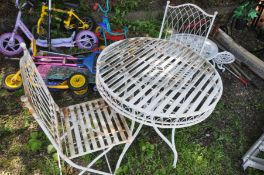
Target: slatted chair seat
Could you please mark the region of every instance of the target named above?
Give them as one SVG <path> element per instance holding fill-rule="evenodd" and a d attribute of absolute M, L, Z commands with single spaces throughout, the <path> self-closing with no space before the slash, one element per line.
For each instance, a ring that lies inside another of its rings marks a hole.
<path fill-rule="evenodd" d="M 106 149 L 113 146 L 129 142 L 132 136 L 128 126 L 124 117 L 120 115 L 114 111 L 105 103 L 103 99 L 98 99 L 91 101 L 67 107 L 62 109 L 63 120 L 64 132 L 61 137 L 62 145 L 65 145 L 64 149 L 64 153 L 70 157 L 70 159 L 73 158 L 78 157 L 84 154 L 88 154 L 96 151 Z"/>
<path fill-rule="evenodd" d="M 134 120 L 131 122 L 131 126 L 129 128 L 124 116 L 120 115 L 107 105 L 102 98 L 62 108 L 58 107 L 51 95 L 26 48 L 25 44 L 20 45 L 24 50 L 24 55 L 20 60 L 20 69 L 24 87 L 25 95 L 21 99 L 32 114 L 58 153 L 58 161 L 60 170 L 60 174 L 62 174 L 60 159 L 62 159 L 70 165 L 80 170 L 80 174 L 87 172 L 98 174 L 114 174 L 108 159 L 107 154 L 114 146 L 125 144 L 124 148 L 115 166 L 115 172 L 116 172 L 126 151 L 133 141 L 139 130 L 135 132 L 134 136 L 132 135 L 135 124 Z M 87 166 L 80 165 L 78 158 L 94 152 L 98 152 L 97 157 L 92 160 Z M 93 165 L 104 156 L 109 169 L 109 171 L 94 169 Z"/>

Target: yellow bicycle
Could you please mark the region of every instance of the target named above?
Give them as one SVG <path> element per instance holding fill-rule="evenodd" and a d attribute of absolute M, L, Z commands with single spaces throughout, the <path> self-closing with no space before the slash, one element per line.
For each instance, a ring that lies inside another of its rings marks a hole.
<path fill-rule="evenodd" d="M 94 24 L 95 24 L 94 20 L 91 16 L 87 16 L 82 18 L 79 17 L 72 8 L 68 10 L 66 10 L 55 8 L 51 8 L 52 18 L 53 19 L 60 22 L 65 29 L 70 30 L 74 29 L 75 30 L 91 30 L 94 28 Z M 39 19 L 38 20 L 37 26 L 36 33 L 40 36 L 46 33 L 45 29 L 43 26 L 45 23 L 45 19 L 48 15 L 48 6 L 44 3 L 42 3 L 41 14 Z"/>

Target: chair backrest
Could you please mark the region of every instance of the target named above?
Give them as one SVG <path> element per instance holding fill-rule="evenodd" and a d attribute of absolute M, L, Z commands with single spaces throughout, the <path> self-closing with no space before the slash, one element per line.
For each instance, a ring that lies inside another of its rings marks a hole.
<path fill-rule="evenodd" d="M 193 4 L 189 4 L 189 3 L 176 6 L 171 6 L 168 0 L 167 3 L 159 36 L 159 38 L 164 38 L 176 42 L 183 44 L 186 46 L 190 47 L 200 54 L 202 53 L 206 39 L 207 39 L 212 28 L 213 23 L 217 14 L 217 11 L 212 15 L 205 12 L 199 7 Z M 194 43 L 193 40 L 195 37 L 192 36 L 198 36 L 198 42 Z M 187 39 L 190 35 L 191 39 Z"/>
<path fill-rule="evenodd" d="M 59 128 L 58 123 L 58 115 L 59 109 L 52 97 L 49 91 L 35 65 L 33 60 L 28 51 L 24 43 L 20 45 L 24 50 L 24 54 L 20 61 L 20 67 L 23 83 L 25 94 L 27 97 L 31 107 L 33 108 L 33 115 L 42 129 L 48 137 L 49 139 L 54 141 L 58 144 L 59 135 L 58 128 Z"/>

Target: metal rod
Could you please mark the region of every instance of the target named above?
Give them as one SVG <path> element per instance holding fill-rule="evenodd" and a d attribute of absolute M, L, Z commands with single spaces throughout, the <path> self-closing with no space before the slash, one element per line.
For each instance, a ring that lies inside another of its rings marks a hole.
<path fill-rule="evenodd" d="M 48 49 L 50 52 L 51 48 L 51 0 L 49 0 L 48 7 L 48 42 L 47 40 L 48 44 Z"/>
<path fill-rule="evenodd" d="M 246 79 L 251 80 L 252 78 L 243 71 L 239 66 L 239 64 L 238 66 L 235 62 L 234 66 Z"/>
<path fill-rule="evenodd" d="M 234 65 L 237 69 L 242 75 L 243 76 L 245 77 L 252 86 L 258 89 L 259 88 L 257 84 L 253 81 L 252 77 L 251 77 L 243 70 L 238 66 L 240 65 L 235 64 Z"/>
<path fill-rule="evenodd" d="M 247 80 L 246 80 L 242 77 L 241 77 L 231 70 L 226 66 L 223 66 L 224 68 L 234 76 L 245 86 L 247 86 L 248 83 Z"/>
<path fill-rule="evenodd" d="M 230 64 L 229 67 L 233 70 L 234 74 L 235 72 L 237 76 L 238 75 L 240 77 L 243 75 L 238 71 L 234 65 Z"/>

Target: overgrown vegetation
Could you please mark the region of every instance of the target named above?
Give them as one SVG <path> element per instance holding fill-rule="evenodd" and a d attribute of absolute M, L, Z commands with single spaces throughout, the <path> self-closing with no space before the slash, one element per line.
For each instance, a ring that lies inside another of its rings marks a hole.
<path fill-rule="evenodd" d="M 186 175 L 212 175 L 210 174 L 223 175 L 244 174 L 241 168 L 241 157 L 260 135 L 263 120 L 261 114 L 263 114 L 264 108 L 263 93 L 259 90 L 242 88 L 238 82 L 223 74 L 225 89 L 222 99 L 217 106 L 213 114 L 205 121 L 200 124 L 190 127 L 176 130 L 176 144 L 179 155 L 179 159 L 175 170 L 171 165 L 173 160 L 173 156 L 169 148 L 150 127 L 144 127 L 142 131 L 132 146 L 127 153 L 123 162 L 117 174 L 152 174 L 165 175 L 169 174 Z M 21 174 L 45 174 L 49 175 L 58 174 L 58 167 L 56 162 L 57 156 L 49 142 L 27 110 L 21 108 L 17 111 L 13 108 L 20 105 L 19 98 L 23 93 L 22 91 L 12 94 L 0 89 L 0 100 L 12 107 L 7 109 L 1 109 L 0 122 L 0 173 Z M 62 94 L 64 98 L 57 98 L 59 104 L 62 100 L 64 105 L 74 103 L 71 98 Z M 261 175 L 263 172 L 248 168 L 247 175 Z M 91 161 L 93 157 L 89 156 L 84 156 L 83 161 L 87 163 Z M 166 135 L 170 137 L 170 130 L 162 130 Z M 104 166 L 103 161 L 98 161 L 97 166 Z M 256 98 L 252 98 L 252 94 L 258 94 Z M 71 174 L 73 170 L 69 169 L 67 174 Z M 118 151 L 122 151 L 120 147 Z"/>

